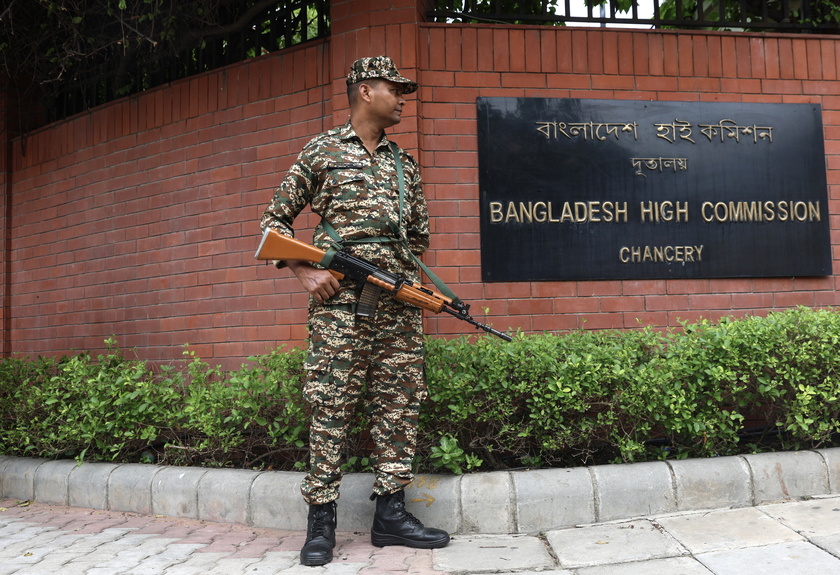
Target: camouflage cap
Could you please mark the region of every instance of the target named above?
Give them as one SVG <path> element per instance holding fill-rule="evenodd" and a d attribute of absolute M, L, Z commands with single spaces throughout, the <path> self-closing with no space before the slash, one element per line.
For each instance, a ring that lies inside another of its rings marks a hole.
<path fill-rule="evenodd" d="M 378 56 L 376 57 L 367 57 L 356 60 L 352 65 L 346 81 L 348 86 L 367 79 L 380 78 L 396 83 L 405 85 L 404 93 L 408 94 L 415 92 L 418 88 L 418 84 L 402 76 L 397 69 L 391 58 L 384 56 Z"/>

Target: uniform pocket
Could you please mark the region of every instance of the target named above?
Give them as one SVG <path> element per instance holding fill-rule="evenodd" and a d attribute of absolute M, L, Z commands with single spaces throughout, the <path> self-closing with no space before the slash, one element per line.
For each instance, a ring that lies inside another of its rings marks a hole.
<path fill-rule="evenodd" d="M 318 405 L 330 407 L 339 407 L 357 399 L 358 394 L 350 380 L 350 355 L 340 353 L 330 356 L 325 356 L 321 354 L 314 354 L 310 353 L 304 365 L 307 374 L 303 389 L 303 395 L 305 400 L 312 405 Z"/>
<path fill-rule="evenodd" d="M 337 397 L 333 383 L 331 364 L 330 358 L 318 357 L 313 357 L 310 353 L 304 365 L 307 374 L 303 389 L 303 395 L 305 400 L 312 405 L 326 405 L 335 406 Z"/>
<path fill-rule="evenodd" d="M 363 172 L 354 168 L 347 169 L 335 169 L 330 171 L 327 175 L 324 182 L 324 189 L 328 191 L 332 199 L 333 208 L 347 208 L 346 204 L 367 198 L 367 181 Z"/>

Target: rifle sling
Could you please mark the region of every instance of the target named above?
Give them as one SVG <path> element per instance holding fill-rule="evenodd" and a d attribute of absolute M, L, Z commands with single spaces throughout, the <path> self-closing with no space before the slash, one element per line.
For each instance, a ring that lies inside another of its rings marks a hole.
<path fill-rule="evenodd" d="M 397 238 L 383 236 L 353 240 L 343 240 L 335 229 L 326 219 L 322 218 L 321 222 L 322 226 L 332 240 L 331 244 L 321 262 L 324 267 L 329 268 L 335 254 L 342 249 L 343 244 L 364 243 L 401 243 L 407 252 L 419 266 L 439 291 L 456 303 L 461 301 L 444 282 L 437 277 L 410 249 L 402 227 L 403 222 L 404 188 L 404 175 L 398 149 L 394 142 L 389 142 L 391 151 L 394 157 L 398 180 L 399 193 L 398 197 L 399 229 Z"/>

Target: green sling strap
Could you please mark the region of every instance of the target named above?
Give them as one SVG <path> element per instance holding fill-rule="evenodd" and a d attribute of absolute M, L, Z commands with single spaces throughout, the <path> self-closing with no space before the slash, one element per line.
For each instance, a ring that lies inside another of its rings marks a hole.
<path fill-rule="evenodd" d="M 395 143 L 390 142 L 390 148 L 394 158 L 397 173 L 399 193 L 398 206 L 399 228 L 397 238 L 387 237 L 376 237 L 353 240 L 343 240 L 332 225 L 327 220 L 322 218 L 321 224 L 331 239 L 332 243 L 321 263 L 326 267 L 329 267 L 335 253 L 341 249 L 343 243 L 401 243 L 414 260 L 441 293 L 455 302 L 461 301 L 442 280 L 441 280 L 411 251 L 402 228 L 404 198 L 405 194 L 404 175 L 398 149 Z"/>

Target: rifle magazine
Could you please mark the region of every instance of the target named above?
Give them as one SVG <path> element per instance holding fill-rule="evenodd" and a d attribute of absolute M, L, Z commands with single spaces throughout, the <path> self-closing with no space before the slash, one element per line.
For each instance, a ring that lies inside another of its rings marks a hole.
<path fill-rule="evenodd" d="M 363 287 L 356 308 L 356 317 L 371 318 L 375 316 L 379 298 L 382 288 L 368 282 L 366 282 Z"/>

